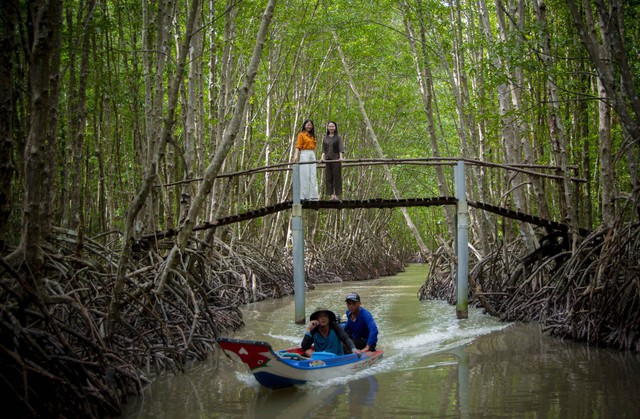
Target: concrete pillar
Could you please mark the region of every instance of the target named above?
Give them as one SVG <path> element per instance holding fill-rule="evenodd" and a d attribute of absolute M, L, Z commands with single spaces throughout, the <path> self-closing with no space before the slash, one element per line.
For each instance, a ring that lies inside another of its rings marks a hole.
<path fill-rule="evenodd" d="M 469 273 L 468 262 L 468 204 L 466 198 L 465 173 L 464 161 L 458 161 L 457 165 L 454 170 L 455 184 L 455 195 L 458 201 L 457 206 L 456 228 L 457 234 L 456 240 L 457 266 L 457 295 L 456 314 L 458 319 L 468 318 L 468 277 Z"/>
<path fill-rule="evenodd" d="M 300 324 L 305 324 L 305 286 L 304 241 L 304 236 L 302 214 L 302 207 L 300 201 L 300 165 L 296 163 L 292 167 L 293 174 L 292 178 L 293 184 L 292 226 L 293 262 L 294 286 L 295 308 L 295 323 Z"/>

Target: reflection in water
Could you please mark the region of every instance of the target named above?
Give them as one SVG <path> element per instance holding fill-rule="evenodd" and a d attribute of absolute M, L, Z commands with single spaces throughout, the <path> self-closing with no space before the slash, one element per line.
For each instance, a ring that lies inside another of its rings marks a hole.
<path fill-rule="evenodd" d="M 371 375 L 356 382 L 348 382 L 349 394 L 349 402 L 351 405 L 362 406 L 373 406 L 378 392 L 378 383 L 375 376 Z"/>
<path fill-rule="evenodd" d="M 355 381 L 351 381 L 344 385 L 336 385 L 328 387 L 311 387 L 305 386 L 276 390 L 260 389 L 253 400 L 247 407 L 244 418 L 280 418 L 284 419 L 293 418 L 315 417 L 334 405 L 344 403 L 348 405 L 351 417 L 357 418 L 362 416 L 364 407 L 374 405 L 378 390 L 378 383 L 375 376 L 368 376 Z"/>
<path fill-rule="evenodd" d="M 488 412 L 496 414 L 518 414 L 523 411 L 541 413 L 548 417 L 570 417 L 574 418 L 595 417 L 638 417 L 637 411 L 640 389 L 636 383 L 640 373 L 640 355 L 599 348 L 591 348 L 582 344 L 542 335 L 539 324 L 529 324 L 512 328 L 508 333 L 494 334 L 482 337 L 466 350 L 470 357 L 473 376 L 472 387 L 482 386 L 483 392 L 474 391 L 470 402 L 471 406 L 481 406 Z"/>
<path fill-rule="evenodd" d="M 458 397 L 458 409 L 461 418 L 469 418 L 469 395 L 470 391 L 469 378 L 469 357 L 463 347 L 457 347 L 447 351 L 447 352 L 455 356 L 457 360 Z"/>
<path fill-rule="evenodd" d="M 640 397 L 640 355 L 588 347 L 543 335 L 538 325 L 506 325 L 470 307 L 469 320 L 456 320 L 454 307 L 435 301 L 419 302 L 415 296 L 427 268 L 416 264 L 401 275 L 356 283 L 321 286 L 307 294 L 307 315 L 317 306 L 327 306 L 344 313 L 343 294 L 354 289 L 362 296 L 363 306 L 373 312 L 380 330 L 380 346 L 385 352 L 383 360 L 368 370 L 330 382 L 277 390 L 270 390 L 260 386 L 246 367 L 225 357 L 213 357 L 184 374 L 166 377 L 149 387 L 143 398 L 132 401 L 123 416 L 129 418 L 389 418 L 404 417 L 471 418 L 481 417 L 494 418 L 528 417 L 561 418 L 637 417 L 636 411 Z M 293 297 L 253 304 L 245 307 L 246 327 L 236 333 L 235 337 L 269 341 L 277 349 L 300 343 L 305 326 L 293 323 L 294 304 Z"/>

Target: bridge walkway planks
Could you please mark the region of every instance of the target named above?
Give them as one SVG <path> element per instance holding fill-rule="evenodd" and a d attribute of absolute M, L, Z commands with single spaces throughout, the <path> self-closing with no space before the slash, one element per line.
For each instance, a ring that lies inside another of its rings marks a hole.
<path fill-rule="evenodd" d="M 315 210 L 328 209 L 383 208 L 422 207 L 449 205 L 456 205 L 458 200 L 454 197 L 441 196 L 441 197 L 392 199 L 347 200 L 333 201 L 329 200 L 307 201 L 301 201 L 302 208 Z M 193 231 L 200 231 L 262 217 L 282 211 L 292 209 L 293 201 L 285 201 L 273 205 L 221 218 L 214 221 L 201 224 L 194 227 Z M 551 230 L 568 231 L 567 225 L 505 208 L 475 201 L 468 201 L 468 206 L 513 219 L 544 227 Z M 167 230 L 144 236 L 137 243 L 143 247 L 151 241 L 172 237 L 178 235 L 178 230 Z M 588 230 L 581 229 L 580 233 L 584 235 L 589 234 Z"/>

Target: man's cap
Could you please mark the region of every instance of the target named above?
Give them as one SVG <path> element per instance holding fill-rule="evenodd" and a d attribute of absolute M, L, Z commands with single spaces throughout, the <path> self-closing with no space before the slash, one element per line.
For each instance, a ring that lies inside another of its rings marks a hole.
<path fill-rule="evenodd" d="M 353 301 L 360 302 L 360 297 L 357 293 L 353 292 L 347 295 L 345 299 L 345 303 L 347 301 Z"/>
<path fill-rule="evenodd" d="M 324 308 L 317 308 L 315 312 L 311 314 L 310 319 L 311 320 L 316 320 L 322 312 L 328 315 L 330 324 L 331 323 L 335 323 L 337 322 L 337 318 L 336 314 L 332 311 L 328 309 Z"/>

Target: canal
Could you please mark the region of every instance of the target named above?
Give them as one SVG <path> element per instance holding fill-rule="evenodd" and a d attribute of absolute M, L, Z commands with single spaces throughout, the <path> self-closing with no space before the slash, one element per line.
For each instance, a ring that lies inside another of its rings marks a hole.
<path fill-rule="evenodd" d="M 427 271 L 426 265 L 410 265 L 405 272 L 395 276 L 360 282 L 321 285 L 306 294 L 306 318 L 317 308 L 326 307 L 345 316 L 344 296 L 351 291 L 359 292 L 364 307 L 373 313 L 380 331 L 378 348 L 385 350 L 383 361 L 371 368 L 351 376 L 327 382 L 277 390 L 271 390 L 260 386 L 245 366 L 224 356 L 213 356 L 182 374 L 159 378 L 138 398 L 131 400 L 122 413 L 125 418 L 477 418 L 625 418 L 640 417 L 640 355 L 591 347 L 545 335 L 538 324 L 504 324 L 474 308 L 469 309 L 469 319 L 455 319 L 455 307 L 439 301 L 418 301 L 417 292 Z M 290 297 L 247 305 L 243 309 L 246 326 L 234 334 L 236 338 L 269 341 L 276 350 L 300 344 L 305 327 L 294 323 L 294 298 Z"/>

